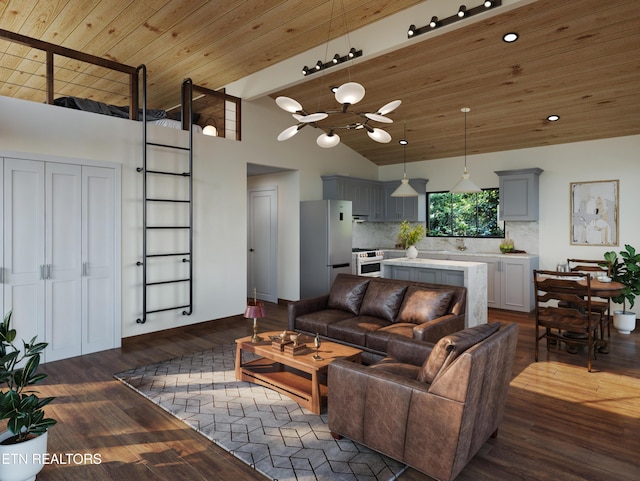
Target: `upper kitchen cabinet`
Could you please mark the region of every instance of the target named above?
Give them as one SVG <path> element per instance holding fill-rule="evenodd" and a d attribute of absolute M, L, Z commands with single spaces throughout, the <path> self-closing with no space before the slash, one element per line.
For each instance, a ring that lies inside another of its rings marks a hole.
<path fill-rule="evenodd" d="M 426 218 L 426 189 L 427 179 L 412 179 L 408 182 L 420 194 L 416 197 L 391 197 L 391 195 L 399 185 L 399 181 L 391 181 L 383 182 L 340 175 L 328 175 L 322 176 L 323 184 L 323 199 L 342 200 L 352 200 L 352 211 L 354 216 L 365 216 L 370 221 L 380 221 L 399 222 L 403 220 L 415 222 L 424 222 Z"/>
<path fill-rule="evenodd" d="M 326 176 L 322 176 L 323 184 L 323 199 L 328 200 L 348 200 L 352 202 L 352 212 L 354 216 L 365 216 L 370 220 L 382 220 L 382 187 L 380 182 L 364 179 L 360 179 L 347 176 L 337 175 L 330 175 Z"/>
<path fill-rule="evenodd" d="M 405 220 L 413 222 L 424 222 L 426 219 L 426 189 L 427 179 L 417 178 L 409 180 L 409 184 L 420 194 L 416 197 L 392 197 L 391 195 L 399 185 L 399 181 L 387 181 L 383 183 L 384 201 L 384 209 L 383 220 L 388 221 L 401 221 Z"/>
<path fill-rule="evenodd" d="M 524 169 L 496 171 L 495 172 L 499 177 L 499 210 L 501 220 L 506 221 L 537 221 L 539 216 L 539 177 L 543 170 L 539 168 Z"/>

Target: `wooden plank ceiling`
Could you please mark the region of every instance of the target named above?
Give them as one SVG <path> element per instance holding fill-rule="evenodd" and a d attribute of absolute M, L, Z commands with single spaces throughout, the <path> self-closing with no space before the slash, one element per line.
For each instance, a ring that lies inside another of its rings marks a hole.
<path fill-rule="evenodd" d="M 466 106 L 472 108 L 467 117 L 467 154 L 474 154 L 629 135 L 640 134 L 640 2 L 636 0 L 538 0 L 513 9 L 495 10 L 495 15 L 437 35 L 417 37 L 405 47 L 376 58 L 366 59 L 367 45 L 353 45 L 366 53 L 351 68 L 311 75 L 305 82 L 272 94 L 293 97 L 311 111 L 318 106 L 328 110 L 338 106 L 328 88 L 351 79 L 366 87 L 365 99 L 355 106 L 357 110 L 374 112 L 390 100 L 401 99 L 403 104 L 389 116 L 396 122 L 383 126 L 395 139 L 389 144 L 378 144 L 359 131 L 339 131 L 343 142 L 378 165 L 403 162 L 403 148 L 398 145 L 406 121 L 408 143 L 407 162 L 463 155 L 464 147 L 464 117 L 459 108 Z M 330 0 L 38 0 L 0 0 L 0 28 L 134 66 L 144 63 L 148 67 L 149 107 L 167 109 L 179 103 L 179 85 L 188 76 L 197 84 L 214 90 L 343 34 L 345 22 L 352 31 L 422 2 L 418 0 L 344 0 L 344 16 L 341 3 Z M 44 97 L 44 60 L 42 52 L 0 40 L 0 94 L 42 102 Z M 117 104 L 127 103 L 127 85 L 124 76 L 74 61 L 56 61 L 57 96 L 72 95 Z M 500 38 L 507 31 L 517 31 L 521 38 L 514 44 L 505 44 Z M 545 118 L 553 112 L 562 118 L 551 124 Z"/>

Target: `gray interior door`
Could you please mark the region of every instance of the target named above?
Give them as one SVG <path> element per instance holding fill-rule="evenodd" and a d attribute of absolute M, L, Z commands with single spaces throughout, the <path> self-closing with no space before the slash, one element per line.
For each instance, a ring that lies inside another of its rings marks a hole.
<path fill-rule="evenodd" d="M 253 297 L 255 287 L 257 298 L 269 302 L 277 302 L 277 187 L 253 189 L 248 192 L 248 254 L 247 297 Z"/>

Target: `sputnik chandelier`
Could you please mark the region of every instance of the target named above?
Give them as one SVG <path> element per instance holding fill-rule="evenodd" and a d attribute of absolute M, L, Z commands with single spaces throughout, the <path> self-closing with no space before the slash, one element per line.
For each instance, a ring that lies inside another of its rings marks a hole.
<path fill-rule="evenodd" d="M 371 126 L 369 122 L 390 123 L 394 121 L 386 116 L 401 104 L 401 100 L 395 100 L 384 105 L 374 113 L 354 112 L 348 109 L 361 100 L 365 94 L 365 89 L 361 84 L 354 82 L 347 82 L 335 90 L 335 98 L 343 107 L 339 109 L 330 110 L 310 114 L 304 110 L 301 104 L 292 98 L 281 96 L 276 98 L 277 105 L 284 110 L 291 113 L 298 123 L 282 131 L 277 139 L 281 142 L 292 137 L 308 124 L 318 129 L 317 122 L 325 119 L 332 115 L 340 116 L 345 114 L 354 115 L 362 119 L 342 125 L 336 124 L 329 127 L 327 132 L 320 135 L 317 139 L 317 144 L 324 148 L 330 148 L 339 144 L 340 138 L 335 130 L 342 129 L 352 130 L 357 129 L 365 130 L 371 139 L 380 143 L 387 143 L 391 141 L 391 135 L 383 129 Z"/>
<path fill-rule="evenodd" d="M 320 147 L 330 148 L 340 144 L 340 138 L 336 131 L 340 129 L 351 130 L 364 130 L 372 140 L 381 143 L 390 143 L 391 135 L 383 129 L 370 125 L 370 122 L 387 123 L 393 123 L 393 120 L 385 116 L 397 108 L 401 104 L 401 100 L 395 100 L 386 104 L 375 112 L 356 112 L 349 109 L 362 100 L 365 94 L 365 88 L 359 83 L 350 81 L 350 67 L 347 67 L 349 74 L 349 81 L 334 90 L 335 99 L 342 107 L 338 109 L 321 111 L 316 113 L 308 113 L 298 101 L 288 97 L 280 96 L 276 98 L 277 105 L 284 110 L 293 114 L 297 124 L 287 128 L 278 135 L 278 141 L 283 141 L 291 138 L 307 125 L 325 130 L 317 139 L 317 143 Z M 348 55 L 343 57 L 336 54 L 331 62 L 318 61 L 314 70 L 324 70 L 333 65 L 361 56 L 363 51 L 350 48 Z M 349 34 L 345 14 L 344 4 L 342 1 L 342 16 L 344 21 L 345 35 L 349 48 Z M 336 1 L 334 0 L 329 25 L 329 32 L 331 32 L 331 24 L 333 20 L 333 13 Z M 331 116 L 330 120 L 321 126 L 317 123 L 324 120 Z M 309 70 L 306 66 L 303 70 L 303 75 L 309 75 Z M 326 59 L 329 45 L 329 39 L 327 39 L 327 49 L 324 54 Z M 345 117 L 350 120 L 345 122 Z"/>

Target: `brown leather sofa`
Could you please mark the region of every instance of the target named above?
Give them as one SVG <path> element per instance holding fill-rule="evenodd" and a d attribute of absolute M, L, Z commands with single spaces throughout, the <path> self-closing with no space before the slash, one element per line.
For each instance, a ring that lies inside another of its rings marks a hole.
<path fill-rule="evenodd" d="M 465 287 L 339 274 L 327 295 L 291 302 L 288 308 L 288 329 L 331 340 L 358 348 L 363 350 L 363 362 L 372 363 L 386 356 L 388 339 L 399 337 L 433 342 L 450 333 L 464 329 L 464 322 L 466 306 L 466 291 Z"/>
<path fill-rule="evenodd" d="M 500 323 L 494 323 L 472 327 L 442 338 L 436 345 L 408 339 L 393 339 L 389 341 L 389 357 L 374 365 L 366 366 L 341 360 L 333 361 L 328 367 L 328 425 L 335 437 L 344 436 L 406 464 L 438 480 L 453 480 L 490 437 L 496 435 L 503 416 L 516 348 L 518 328 L 517 324 L 508 324 L 498 330 Z"/>

